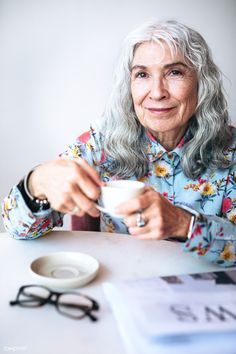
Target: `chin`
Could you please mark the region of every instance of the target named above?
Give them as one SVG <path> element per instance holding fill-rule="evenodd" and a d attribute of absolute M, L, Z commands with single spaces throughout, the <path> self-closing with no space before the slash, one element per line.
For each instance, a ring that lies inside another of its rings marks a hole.
<path fill-rule="evenodd" d="M 157 133 L 163 133 L 175 130 L 176 129 L 178 129 L 178 127 L 174 126 L 169 126 L 161 124 L 160 125 L 156 125 L 148 126 L 147 129 L 154 134 Z"/>

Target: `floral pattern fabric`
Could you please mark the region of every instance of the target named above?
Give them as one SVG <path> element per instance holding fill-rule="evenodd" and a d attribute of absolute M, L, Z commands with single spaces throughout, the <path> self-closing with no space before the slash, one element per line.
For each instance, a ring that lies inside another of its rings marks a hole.
<path fill-rule="evenodd" d="M 167 152 L 147 131 L 146 136 L 146 154 L 149 166 L 148 171 L 140 180 L 160 193 L 172 203 L 178 206 L 186 206 L 204 215 L 203 221 L 194 223 L 191 236 L 183 245 L 183 250 L 191 253 L 203 259 L 226 266 L 236 265 L 236 128 L 232 128 L 234 136 L 232 144 L 225 157 L 235 163 L 231 168 L 214 171 L 206 170 L 204 174 L 196 180 L 192 180 L 184 175 L 181 165 L 182 152 L 187 139 L 187 133 L 173 151 Z M 3 216 L 5 227 L 13 237 L 23 239 L 32 239 L 44 235 L 56 226 L 61 226 L 63 222 L 63 215 L 51 209 L 33 214 L 28 208 L 16 185 L 3 202 Z M 108 181 L 117 177 L 111 177 L 114 161 L 104 155 L 102 135 L 92 128 L 83 134 L 61 154 L 61 158 L 75 158 L 79 156 L 87 160 L 99 173 L 102 181 Z M 104 212 L 101 216 L 101 231 L 127 234 L 128 230 L 122 219 L 114 218 Z M 135 176 L 129 179 L 136 180 Z"/>

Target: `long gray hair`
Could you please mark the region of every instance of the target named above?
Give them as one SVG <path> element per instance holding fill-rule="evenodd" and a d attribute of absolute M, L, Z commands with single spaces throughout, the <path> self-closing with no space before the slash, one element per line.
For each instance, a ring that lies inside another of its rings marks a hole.
<path fill-rule="evenodd" d="M 176 21 L 164 21 L 166 22 L 150 23 L 146 24 L 131 33 L 126 39 L 115 74 L 114 85 L 101 122 L 101 131 L 104 136 L 104 144 L 105 154 L 115 162 L 111 173 L 125 179 L 134 175 L 138 178 L 144 176 L 148 168 L 148 162 L 145 150 L 145 139 L 144 128 L 139 122 L 134 110 L 130 87 L 131 67 L 136 48 L 144 42 L 151 41 L 167 44 L 172 52 L 180 51 L 185 59 L 194 67 L 198 76 L 198 101 L 195 113 L 189 122 L 189 130 L 191 138 L 184 146 L 182 161 L 183 171 L 187 177 L 194 179 L 204 172 L 208 166 L 212 169 L 229 167 L 229 163 L 225 158 L 224 150 L 229 146 L 231 139 L 227 107 L 227 103 L 223 94 L 221 72 L 212 60 L 210 50 L 202 36 L 194 30 Z"/>

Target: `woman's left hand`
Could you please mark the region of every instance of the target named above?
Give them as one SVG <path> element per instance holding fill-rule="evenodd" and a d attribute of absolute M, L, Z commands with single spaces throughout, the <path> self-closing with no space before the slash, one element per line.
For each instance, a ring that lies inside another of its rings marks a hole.
<path fill-rule="evenodd" d="M 189 227 L 191 219 L 191 214 L 184 210 L 173 205 L 163 196 L 159 193 L 155 191 L 150 187 L 146 187 L 143 194 L 116 208 L 116 213 L 119 214 L 124 215 L 124 219 L 125 223 L 129 229 L 129 233 L 141 239 L 155 239 L 160 240 L 169 237 L 187 237 Z M 145 222 L 145 226 L 141 227 L 137 226 L 138 211 L 142 211 L 141 215 Z"/>

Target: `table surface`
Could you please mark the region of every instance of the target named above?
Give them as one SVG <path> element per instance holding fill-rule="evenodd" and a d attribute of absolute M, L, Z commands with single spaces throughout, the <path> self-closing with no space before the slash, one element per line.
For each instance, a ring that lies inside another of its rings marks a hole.
<path fill-rule="evenodd" d="M 0 308 L 0 353 L 15 352 L 34 354 L 49 354 L 53 353 L 62 354 L 68 353 L 93 354 L 121 354 L 125 352 L 114 318 L 104 295 L 102 286 L 103 282 L 146 277 L 223 270 L 220 267 L 208 264 L 195 258 L 191 255 L 183 252 L 180 243 L 165 241 L 142 241 L 126 235 L 112 234 L 96 232 L 86 232 L 54 231 L 45 236 L 32 241 L 14 240 L 6 233 L 0 233 L 0 277 L 1 285 Z M 11 308 L 9 301 L 15 299 L 19 286 L 34 283 L 34 279 L 29 270 L 30 263 L 37 257 L 59 251 L 74 251 L 86 253 L 98 259 L 100 267 L 97 277 L 89 284 L 79 290 L 93 297 L 98 301 L 101 307 L 98 321 L 93 323 L 87 318 L 78 321 L 69 319 L 57 313 L 53 306 L 46 306 L 34 309 L 24 309 L 17 306 Z"/>

